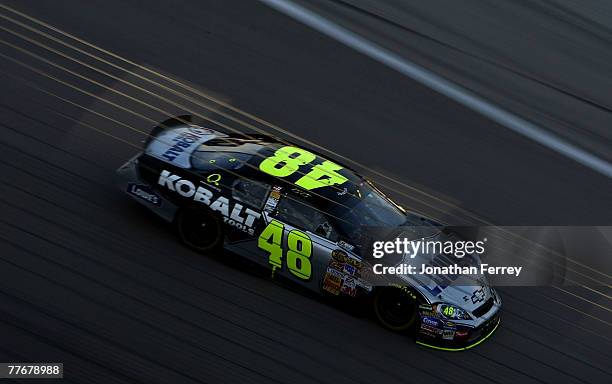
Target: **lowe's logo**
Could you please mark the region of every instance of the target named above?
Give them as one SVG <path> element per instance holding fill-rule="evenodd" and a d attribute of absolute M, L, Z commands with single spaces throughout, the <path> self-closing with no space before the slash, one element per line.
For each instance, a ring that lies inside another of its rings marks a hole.
<path fill-rule="evenodd" d="M 150 187 L 145 185 L 141 185 L 132 183 L 129 183 L 127 189 L 128 193 L 140 199 L 157 206 L 161 206 L 161 197 L 154 193 Z"/>

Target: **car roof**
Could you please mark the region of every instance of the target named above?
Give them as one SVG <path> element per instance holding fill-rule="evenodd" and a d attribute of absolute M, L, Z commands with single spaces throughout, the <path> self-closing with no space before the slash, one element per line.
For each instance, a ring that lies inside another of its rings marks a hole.
<path fill-rule="evenodd" d="M 231 171 L 250 179 L 262 181 L 275 185 L 283 187 L 284 192 L 297 195 L 312 202 L 315 206 L 337 203 L 341 204 L 349 198 L 359 194 L 359 186 L 366 181 L 353 170 L 335 161 L 332 162 L 342 167 L 338 172 L 348 180 L 344 184 L 328 186 L 307 190 L 294 183 L 309 173 L 313 167 L 330 160 L 319 153 L 290 143 L 282 142 L 274 137 L 263 135 L 253 135 L 229 134 L 212 139 L 201 145 L 194 153 L 203 152 L 218 152 L 230 154 L 238 154 L 249 155 L 247 162 L 250 166 L 231 169 Z M 287 146 L 293 146 L 313 153 L 316 157 L 313 161 L 300 167 L 296 172 L 285 177 L 278 177 L 272 176 L 261 170 L 259 166 L 265 159 L 273 156 L 277 150 Z"/>

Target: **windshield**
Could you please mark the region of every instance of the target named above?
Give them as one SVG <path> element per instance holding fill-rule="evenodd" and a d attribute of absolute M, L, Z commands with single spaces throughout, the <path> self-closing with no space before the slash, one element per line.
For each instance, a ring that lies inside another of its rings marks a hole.
<path fill-rule="evenodd" d="M 347 198 L 341 205 L 335 205 L 331 206 L 329 212 L 333 217 L 340 232 L 347 237 L 350 242 L 357 246 L 367 241 L 366 230 L 373 227 L 381 228 L 396 228 L 406 223 L 407 216 L 403 209 L 391 201 L 372 185 L 368 182 L 362 181 L 357 187 L 351 198 Z"/>
<path fill-rule="evenodd" d="M 344 213 L 341 218 L 349 222 L 353 225 L 362 226 L 387 226 L 396 227 L 402 225 L 406 220 L 406 214 L 401 208 L 393 203 L 380 192 L 367 183 L 362 183 L 357 190 L 357 196 L 361 198 L 352 208 Z"/>
<path fill-rule="evenodd" d="M 359 248 L 366 246 L 375 238 L 381 239 L 390 237 L 405 231 L 407 227 L 418 227 L 435 225 L 436 224 L 418 215 L 407 212 L 401 207 L 395 203 L 368 181 L 361 181 L 352 198 L 345 201 L 343 205 L 336 205 L 330 208 L 330 212 L 340 232 L 346 237 L 349 242 Z"/>

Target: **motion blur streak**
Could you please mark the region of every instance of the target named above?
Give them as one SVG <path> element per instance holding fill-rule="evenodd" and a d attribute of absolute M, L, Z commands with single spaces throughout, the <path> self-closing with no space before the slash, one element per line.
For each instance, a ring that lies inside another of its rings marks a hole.
<path fill-rule="evenodd" d="M 385 49 L 346 29 L 341 27 L 310 11 L 288 0 L 260 0 L 260 1 L 333 38 L 419 82 L 486 116 L 506 127 L 572 159 L 612 179 L 612 164 L 558 137 L 550 132 L 483 99 L 463 88 Z"/>
<path fill-rule="evenodd" d="M 449 212 L 433 205 L 424 199 L 426 198 L 449 207 L 452 211 L 456 211 L 478 222 L 487 223 L 484 219 L 454 204 L 415 187 L 402 182 L 383 173 L 335 152 L 303 137 L 280 127 L 261 118 L 244 111 L 173 78 L 134 62 L 82 39 L 7 6 L 0 4 L 0 7 L 12 12 L 28 20 L 58 33 L 75 41 L 144 71 L 156 77 L 167 81 L 179 87 L 240 115 L 245 118 L 250 119 L 284 135 L 322 151 L 335 156 L 345 161 L 380 177 L 399 185 L 401 189 L 387 185 L 383 185 L 389 190 L 420 202 L 437 211 L 457 215 L 456 213 Z M 234 117 L 217 108 L 213 108 L 190 96 L 149 78 L 90 53 L 64 41 L 4 15 L 0 15 L 0 18 L 7 20 L 76 51 L 129 74 L 180 97 L 230 120 L 261 133 L 269 133 L 247 122 Z M 39 44 L 13 31 L 1 28 L 10 33 L 21 37 L 35 44 Z M 410 190 L 426 197 L 421 199 L 405 191 Z M 105 72 L 98 69 L 94 69 L 104 74 Z M 54 51 L 50 47 L 46 46 L 46 48 Z M 182 108 L 185 110 L 194 113 L 188 109 Z M 125 83 L 125 80 L 117 80 Z"/>
<path fill-rule="evenodd" d="M 172 115 L 168 112 L 129 95 L 114 89 L 66 68 L 31 52 L 0 39 L 0 43 L 7 45 L 19 51 L 69 73 L 76 77 L 83 79 L 108 90 L 159 112 L 168 117 Z M 30 42 L 43 47 L 63 57 L 76 62 L 127 85 L 134 87 L 139 90 L 185 110 L 185 106 L 179 105 L 166 98 L 157 95 L 150 91 L 126 81 L 113 75 L 82 62 L 33 40 L 25 38 Z M 130 113 L 135 113 L 105 99 L 103 99 L 71 84 L 61 81 L 26 64 L 20 62 L 19 65 L 22 65 L 40 74 L 60 82 L 65 85 L 96 98 L 97 99 Z M 224 128 L 237 132 L 239 131 L 232 127 L 193 111 L 189 111 L 192 113 Z M 135 114 L 154 125 L 156 121 L 149 119 L 141 114 Z M 13 34 L 18 35 L 21 39 L 26 37 L 15 33 L 5 28 L 0 27 L 1 29 Z M 14 62 L 14 59 L 9 58 L 4 55 L 0 54 L 3 57 Z M 574 281 L 567 278 L 567 283 L 577 283 Z M 600 284 L 605 284 L 592 278 L 590 279 Z M 144 134 L 147 132 L 140 131 Z M 547 252 L 546 256 L 550 256 Z M 568 270 L 573 270 L 569 267 Z M 579 274 L 586 276 L 576 271 Z"/>

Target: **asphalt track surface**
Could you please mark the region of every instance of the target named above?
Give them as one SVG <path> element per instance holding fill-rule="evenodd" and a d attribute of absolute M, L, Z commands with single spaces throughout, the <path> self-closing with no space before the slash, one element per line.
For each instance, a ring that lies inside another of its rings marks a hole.
<path fill-rule="evenodd" d="M 610 224 L 612 182 L 497 125 L 257 2 L 141 1 L 11 1 L 2 3 L 156 72 L 128 64 L 0 7 L 2 82 L 0 134 L 2 183 L 0 187 L 0 361 L 63 361 L 68 382 L 127 383 L 254 382 L 407 383 L 440 382 L 544 383 L 609 382 L 612 375 L 609 271 L 580 270 L 601 283 L 595 291 L 584 288 L 501 288 L 505 306 L 501 328 L 488 342 L 461 354 L 434 351 L 415 345 L 410 338 L 389 333 L 374 323 L 223 261 L 227 255 L 198 255 L 184 248 L 166 226 L 114 188 L 114 170 L 133 154 L 154 122 L 187 108 L 243 131 L 249 129 L 219 114 L 225 113 L 271 132 L 271 127 L 223 107 L 212 113 L 201 106 L 212 104 L 200 95 L 179 89 L 192 97 L 191 102 L 146 80 L 151 79 L 173 90 L 178 88 L 155 73 L 167 74 L 194 88 L 371 168 L 363 171 L 387 186 L 399 201 L 446 220 L 473 222 L 475 217 L 445 203 L 449 202 L 497 224 Z M 114 79 L 48 50 L 45 46 L 108 72 Z M 419 188 L 419 192 L 391 181 L 376 172 Z M 60 42 L 71 43 L 84 51 L 78 53 Z M 116 64 L 119 68 L 96 61 L 95 56 Z M 52 41 L 35 31 L 47 32 L 58 40 Z"/>

